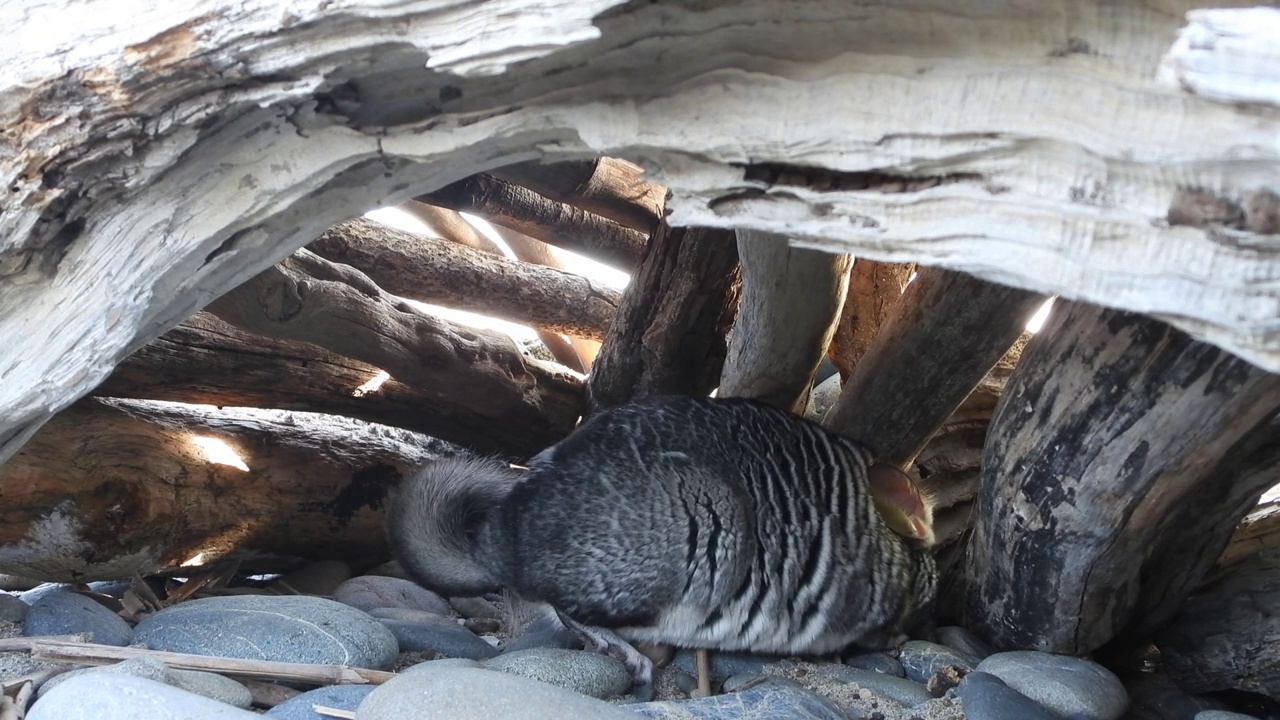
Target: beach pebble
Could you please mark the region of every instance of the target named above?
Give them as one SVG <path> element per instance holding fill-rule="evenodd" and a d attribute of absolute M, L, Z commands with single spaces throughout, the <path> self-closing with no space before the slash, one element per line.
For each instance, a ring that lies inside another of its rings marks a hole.
<path fill-rule="evenodd" d="M 885 653 L 875 652 L 871 653 L 861 653 L 843 658 L 843 664 L 855 668 L 877 672 L 898 677 L 905 677 L 905 671 L 899 660 Z"/>
<path fill-rule="evenodd" d="M 351 578 L 351 569 L 345 562 L 334 560 L 325 560 L 310 563 L 281 577 L 273 583 L 271 587 L 303 594 L 331 596 L 342 583 Z"/>
<path fill-rule="evenodd" d="M 442 618 L 440 614 L 400 607 L 390 607 L 386 608 L 375 608 L 365 611 L 373 618 L 395 620 L 405 622 L 423 622 L 428 623 L 437 622 Z"/>
<path fill-rule="evenodd" d="M 1194 720 L 1258 720 L 1255 716 L 1223 710 L 1204 710 L 1195 715 Z"/>
<path fill-rule="evenodd" d="M 1155 673 L 1137 673 L 1123 680 L 1131 701 L 1130 715 L 1148 720 L 1193 720 L 1198 713 L 1204 710 L 1225 709 L 1226 705 L 1219 700 L 1192 696 L 1182 691 L 1171 678 Z"/>
<path fill-rule="evenodd" d="M 372 685 L 337 685 L 321 687 L 298 695 L 266 711 L 265 716 L 286 720 L 332 720 L 331 716 L 320 715 L 313 710 L 313 705 L 349 711 L 354 711 L 359 705 L 376 687 Z"/>
<path fill-rule="evenodd" d="M 413 672 L 398 675 L 375 689 L 359 706 L 355 714 L 356 720 L 496 720 L 500 718 L 519 718 L 523 720 L 563 720 L 567 718 L 589 718 L 593 720 L 637 720 L 637 715 L 627 709 L 525 677 L 490 670 L 460 667 L 436 666 L 433 661 L 415 667 Z"/>
<path fill-rule="evenodd" d="M 63 590 L 41 594 L 30 607 L 23 622 L 23 634 L 29 636 L 58 635 L 85 632 L 92 633 L 92 641 L 101 644 L 119 646 L 126 646 L 134 641 L 134 631 L 122 618 L 96 601 L 79 594 Z"/>
<path fill-rule="evenodd" d="M 780 678 L 771 678 L 738 692 L 688 700 L 659 701 L 626 705 L 627 711 L 656 720 L 735 720 L 739 718 L 757 718 L 773 720 L 845 720 L 848 716 L 833 703 L 796 683 Z"/>
<path fill-rule="evenodd" d="M 932 640 L 937 643 L 948 647 L 959 652 L 976 657 L 980 661 L 993 653 L 992 649 L 978 637 L 963 627 L 957 626 L 943 626 L 936 629 L 933 634 Z"/>
<path fill-rule="evenodd" d="M 30 610 L 30 606 L 15 596 L 7 593 L 0 592 L 0 622 L 22 622 Z"/>
<path fill-rule="evenodd" d="M 971 654 L 958 651 L 944 645 L 930 642 L 913 640 L 905 643 L 900 649 L 899 660 L 904 669 L 906 677 L 916 682 L 925 683 L 946 665 L 956 667 L 965 672 L 972 671 L 981 659 Z"/>
<path fill-rule="evenodd" d="M 333 600 L 364 610 L 379 608 L 399 607 L 429 612 L 443 616 L 450 615 L 450 606 L 445 599 L 433 592 L 404 579 L 392 577 L 367 575 L 353 578 L 342 583 L 333 591 Z"/>
<path fill-rule="evenodd" d="M 1077 714 L 1092 720 L 1115 720 L 1123 714 L 1129 705 L 1128 695 L 1119 679 L 1107 669 L 1089 660 L 1068 656 L 1032 651 L 1015 651 L 994 654 L 986 658 L 977 666 L 977 670 L 995 675 L 1010 687 L 1062 716 Z"/>
<path fill-rule="evenodd" d="M 861 687 L 887 697 L 908 708 L 914 707 L 933 698 L 924 685 L 911 680 L 873 671 L 864 670 L 839 664 L 823 664 L 818 666 L 817 674 L 829 679 L 847 683 L 853 683 Z"/>
<path fill-rule="evenodd" d="M 583 643 L 581 637 L 575 632 L 564 627 L 554 615 L 544 615 L 532 621 L 522 635 L 505 643 L 500 650 L 504 654 L 538 647 L 572 649 L 583 649 Z"/>
<path fill-rule="evenodd" d="M 501 655 L 485 662 L 486 668 L 530 678 L 596 698 L 606 699 L 625 694 L 632 686 L 632 678 L 621 662 L 610 656 L 586 651 L 549 648 L 535 648 Z"/>
<path fill-rule="evenodd" d="M 378 620 L 395 636 L 402 652 L 414 652 L 431 651 L 446 657 L 477 659 L 489 658 L 498 654 L 497 648 L 451 619 L 427 614 L 422 620 L 411 622 L 383 618 Z"/>
<path fill-rule="evenodd" d="M 217 673 L 170 669 L 165 682 L 178 688 L 241 708 L 249 708 L 252 703 L 252 693 L 241 683 Z"/>
<path fill-rule="evenodd" d="M 448 598 L 449 605 L 460 615 L 467 618 L 500 620 L 503 616 L 502 611 L 493 603 L 481 597 L 460 597 L 456 598 Z"/>
<path fill-rule="evenodd" d="M 709 655 L 711 677 L 721 680 L 733 675 L 744 674 L 764 674 L 764 666 L 777 662 L 780 658 L 774 656 L 735 652 L 711 651 Z M 688 674 L 696 676 L 697 672 L 694 650 L 680 649 L 673 655 L 672 664 Z"/>
<path fill-rule="evenodd" d="M 954 691 L 960 701 L 967 720 L 1062 720 L 1057 715 L 1035 701 L 1011 688 L 999 678 L 984 672 L 979 671 L 968 674 Z"/>
<path fill-rule="evenodd" d="M 209 655 L 303 663 L 338 664 L 375 669 L 389 668 L 399 654 L 399 648 L 393 634 L 377 620 L 349 606 L 322 598 L 306 596 L 229 596 L 206 598 L 184 602 L 151 615 L 137 625 L 135 639 L 154 649 Z"/>
<path fill-rule="evenodd" d="M 82 674 L 62 682 L 36 701 L 26 716 L 27 720 L 98 720 L 105 718 L 118 720 L 253 720 L 260 715 L 153 680 L 128 675 L 97 672 Z"/>

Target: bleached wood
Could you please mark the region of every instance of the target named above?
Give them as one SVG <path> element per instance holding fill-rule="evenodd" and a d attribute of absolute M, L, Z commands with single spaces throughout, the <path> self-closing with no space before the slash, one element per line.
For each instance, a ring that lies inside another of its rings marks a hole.
<path fill-rule="evenodd" d="M 1170 208 L 1187 189 L 1198 189 L 1236 208 L 1280 190 L 1280 110 L 1266 104 L 1228 103 L 1157 82 L 1157 68 L 1198 0 L 1133 3 L 992 0 L 977 9 L 943 0 L 695 3 L 625 3 L 620 0 L 495 0 L 463 4 L 434 0 L 198 0 L 174 5 L 124 0 L 3 1 L 0 26 L 20 29 L 0 49 L 0 190 L 0 459 L 10 456 L 39 425 L 103 379 L 116 362 L 227 290 L 284 257 L 332 224 L 504 164 L 605 155 L 637 161 L 672 191 L 670 223 L 785 233 L 803 243 L 875 259 L 944 266 L 1031 290 L 1153 314 L 1273 371 L 1280 369 L 1280 242 L 1247 226 L 1169 224 Z"/>
<path fill-rule="evenodd" d="M 1188 25 L 1181 30 L 1175 43 L 1161 63 L 1158 77 L 1162 82 L 1217 101 L 1233 103 L 1257 103 L 1280 106 L 1280 9 L 1263 7 L 1236 9 L 1199 10 L 1188 13 Z"/>

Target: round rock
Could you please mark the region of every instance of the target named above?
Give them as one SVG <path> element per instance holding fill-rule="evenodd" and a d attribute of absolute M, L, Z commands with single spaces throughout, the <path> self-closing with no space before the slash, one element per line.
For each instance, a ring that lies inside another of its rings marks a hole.
<path fill-rule="evenodd" d="M 59 685 L 81 675 L 94 673 L 103 674 L 129 675 L 168 684 L 170 669 L 162 662 L 152 657 L 142 656 L 109 665 L 72 670 L 50 678 L 41 685 L 37 693 L 38 698 L 44 697 Z"/>
<path fill-rule="evenodd" d="M 402 652 L 413 652 L 432 651 L 442 656 L 454 658 L 485 659 L 499 654 L 495 647 L 451 619 L 430 615 L 431 621 L 409 622 L 387 619 L 376 619 L 394 635 Z"/>
<path fill-rule="evenodd" d="M 954 666 L 966 673 L 973 670 L 980 661 L 979 657 L 958 651 L 944 645 L 923 641 L 914 640 L 906 642 L 900 649 L 899 659 L 908 679 L 924 684 L 940 670 L 947 666 Z"/>
<path fill-rule="evenodd" d="M 870 653 L 861 653 L 845 657 L 842 661 L 844 665 L 864 670 L 877 672 L 898 677 L 905 677 L 905 670 L 899 660 L 885 653 L 874 652 Z"/>
<path fill-rule="evenodd" d="M 429 612 L 447 617 L 450 612 L 450 606 L 444 598 L 407 580 L 392 577 L 367 575 L 350 579 L 339 585 L 333 592 L 333 600 L 364 610 L 379 608 L 399 607 Z"/>
<path fill-rule="evenodd" d="M 956 696 L 960 701 L 966 720 L 1060 720 L 1059 716 L 1033 700 L 1011 688 L 996 676 L 980 671 L 968 674 L 955 689 Z"/>
<path fill-rule="evenodd" d="M 322 598 L 303 596 L 226 596 L 188 601 L 163 610 L 145 619 L 136 627 L 135 639 L 154 649 L 210 655 L 301 663 L 339 664 L 376 669 L 388 668 L 400 652 L 395 637 L 379 621 L 347 605 Z"/>
<path fill-rule="evenodd" d="M 597 699 L 520 676 L 488 670 L 457 667 L 432 667 L 433 663 L 423 663 L 426 667 L 411 673 L 399 675 L 378 687 L 360 704 L 355 714 L 356 720 L 493 720 L 497 718 L 519 718 L 523 720 L 562 720 L 566 718 L 590 718 L 594 720 L 637 720 L 635 713 Z"/>
<path fill-rule="evenodd" d="M 1195 715 L 1194 720 L 1259 720 L 1253 716 L 1229 711 L 1219 710 L 1206 710 L 1200 712 Z"/>
<path fill-rule="evenodd" d="M 780 678 L 769 678 L 765 682 L 737 692 L 684 701 L 661 701 L 626 705 L 627 710 L 637 715 L 655 720 L 726 720 L 738 718 L 767 718 L 771 720 L 845 720 L 849 716 L 831 701 L 790 681 Z"/>
<path fill-rule="evenodd" d="M 607 699 L 627 693 L 632 684 L 632 678 L 622 663 L 614 658 L 606 655 L 585 651 L 548 648 L 536 648 L 504 654 L 487 661 L 486 668 L 530 678 L 596 698 Z"/>
<path fill-rule="evenodd" d="M 501 653 L 515 652 L 537 647 L 572 649 L 582 649 L 583 645 L 582 639 L 577 633 L 567 629 L 553 615 L 544 615 L 532 621 L 522 634 L 506 643 L 501 648 Z"/>
<path fill-rule="evenodd" d="M 933 640 L 952 649 L 975 657 L 980 661 L 993 653 L 989 646 L 974 634 L 961 626 L 944 626 L 936 629 L 933 635 Z"/>
<path fill-rule="evenodd" d="M 710 675 L 714 678 L 723 679 L 733 675 L 746 674 L 764 674 L 765 666 L 776 662 L 780 659 L 774 656 L 737 652 L 709 652 Z M 672 664 L 687 673 L 696 676 L 697 672 L 695 654 L 694 650 L 680 649 L 673 655 Z"/>
<path fill-rule="evenodd" d="M 907 679 L 872 671 L 864 670 L 840 664 L 823 664 L 818 667 L 817 673 L 829 679 L 856 684 L 860 687 L 880 694 L 889 698 L 908 708 L 914 707 L 933 698 L 924 685 Z"/>
<path fill-rule="evenodd" d="M 170 669 L 168 673 L 166 682 L 171 685 L 239 708 L 248 709 L 252 703 L 252 694 L 246 686 L 232 679 L 216 673 Z"/>
<path fill-rule="evenodd" d="M 1119 679 L 1107 669 L 1089 660 L 1034 651 L 1015 651 L 994 654 L 983 660 L 975 669 L 998 677 L 1010 687 L 1062 716 L 1079 715 L 1094 720 L 1116 720 L 1125 712 L 1129 703 L 1128 695 Z"/>
<path fill-rule="evenodd" d="M 492 603 L 481 597 L 454 597 L 448 599 L 448 603 L 461 615 L 468 618 L 478 618 L 498 620 L 502 618 L 502 611 Z"/>
<path fill-rule="evenodd" d="M 233 720 L 254 720 L 262 716 L 152 680 L 127 675 L 98 672 L 79 675 L 60 684 L 36 702 L 26 716 L 28 720 L 72 720 L 94 718 L 110 718 L 114 720 Z"/>
<path fill-rule="evenodd" d="M 359 705 L 373 690 L 375 686 L 369 685 L 337 685 L 322 687 L 300 694 L 266 711 L 265 716 L 286 720 L 332 720 L 331 716 L 320 715 L 313 710 L 313 704 L 353 712 Z"/>
<path fill-rule="evenodd" d="M 30 609 L 29 605 L 13 595 L 0 592 L 0 622 L 23 622 Z"/>
<path fill-rule="evenodd" d="M 134 641 L 134 632 L 126 622 L 115 613 L 93 600 L 80 594 L 64 591 L 54 591 L 40 596 L 30 607 L 23 624 L 23 634 L 29 636 L 58 635 L 85 632 L 91 633 L 95 643 L 125 647 Z"/>

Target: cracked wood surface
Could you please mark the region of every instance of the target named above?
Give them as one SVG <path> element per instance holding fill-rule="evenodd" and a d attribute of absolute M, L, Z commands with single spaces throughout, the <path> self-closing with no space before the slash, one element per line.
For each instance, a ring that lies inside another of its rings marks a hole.
<path fill-rule="evenodd" d="M 0 460 L 9 456 L 47 419 L 98 384 L 117 362 L 218 296 L 288 255 L 333 224 L 506 164 L 607 155 L 641 163 L 649 180 L 671 188 L 668 221 L 674 225 L 749 229 L 786 234 L 798 243 L 885 261 L 939 266 L 1020 288 L 1153 315 L 1270 370 L 1280 370 L 1280 252 L 1275 231 L 1280 174 L 1280 111 L 1271 92 L 1280 64 L 1267 61 L 1275 10 L 1199 10 L 1198 0 L 1168 0 L 1139 4 L 999 0 L 976 12 L 949 2 L 865 3 L 840 0 L 633 4 L 614 0 L 363 3 L 199 0 L 171 8 L 124 0 L 55 0 L 45 3 L 0 2 L 0 25 L 25 28 L 0 49 L 6 73 L 0 86 L 0 324 Z M 1233 67 L 1247 68 L 1253 95 L 1232 84 Z M 1174 40 L 1189 22 L 1213 42 Z"/>

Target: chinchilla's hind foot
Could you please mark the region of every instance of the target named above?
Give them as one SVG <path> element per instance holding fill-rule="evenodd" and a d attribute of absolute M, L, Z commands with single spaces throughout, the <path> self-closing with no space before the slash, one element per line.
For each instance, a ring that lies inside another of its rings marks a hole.
<path fill-rule="evenodd" d="M 582 638 L 587 648 L 595 652 L 609 655 L 621 661 L 633 679 L 632 695 L 640 702 L 646 702 L 654 698 L 653 667 L 651 660 L 628 642 L 611 630 L 601 627 L 585 625 L 576 621 L 557 610 L 557 614 L 561 622 L 568 628 L 578 633 Z"/>

